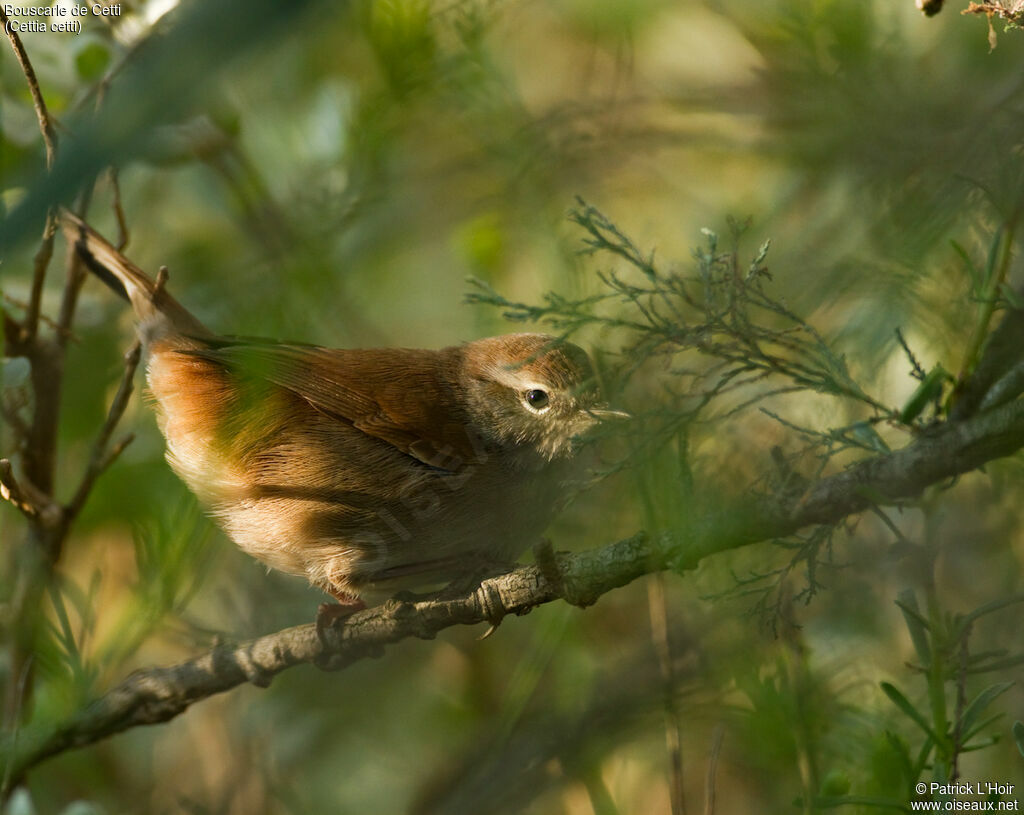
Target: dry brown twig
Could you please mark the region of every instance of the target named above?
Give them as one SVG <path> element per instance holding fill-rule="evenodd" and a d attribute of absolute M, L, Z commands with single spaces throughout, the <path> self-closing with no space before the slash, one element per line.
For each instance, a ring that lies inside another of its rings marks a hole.
<path fill-rule="evenodd" d="M 1013 0 L 1011 6 L 1001 0 L 983 0 L 983 2 L 970 2 L 967 9 L 963 10 L 961 14 L 982 15 L 987 16 L 989 50 L 992 51 L 997 47 L 998 41 L 996 30 L 993 24 L 993 18 L 1000 18 L 1010 27 L 1024 27 L 1024 0 Z"/>
<path fill-rule="evenodd" d="M 34 69 L 18 34 L 9 24 L 9 18 L 0 6 L 0 22 L 3 26 L 22 71 L 26 78 L 45 147 L 47 160 L 47 168 L 51 170 L 56 157 L 57 141 L 57 134 L 44 99 L 42 95 Z"/>
<path fill-rule="evenodd" d="M 110 466 L 133 439 L 133 434 L 127 435 L 110 448 L 109 443 L 113 433 L 128 405 L 133 388 L 133 378 L 141 357 L 141 344 L 137 339 L 124 356 L 125 364 L 120 384 L 108 411 L 107 417 L 94 442 L 92 452 L 86 470 L 72 499 L 67 503 L 66 510 L 70 520 L 78 515 L 85 503 L 98 477 Z"/>
<path fill-rule="evenodd" d="M 965 15 L 985 15 L 989 17 L 997 17 L 1009 23 L 1020 25 L 1024 24 L 1024 0 L 1015 0 L 1011 3 L 1007 3 L 1000 0 L 982 0 L 982 2 L 970 2 L 967 8 L 960 12 Z"/>
<path fill-rule="evenodd" d="M 115 167 L 111 167 L 108 172 L 113 198 L 112 203 L 112 207 L 118 227 L 118 239 L 116 245 L 117 251 L 123 251 L 128 244 L 130 237 L 128 226 L 122 203 L 119 180 L 119 170 Z"/>
<path fill-rule="evenodd" d="M 0 459 L 0 497 L 7 501 L 29 518 L 34 518 L 38 516 L 40 510 L 26 496 L 14 475 L 11 463 L 8 459 Z"/>

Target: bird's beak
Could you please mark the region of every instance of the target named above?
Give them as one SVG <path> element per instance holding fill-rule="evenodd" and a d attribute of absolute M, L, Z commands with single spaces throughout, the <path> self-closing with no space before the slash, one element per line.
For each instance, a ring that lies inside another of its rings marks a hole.
<path fill-rule="evenodd" d="M 631 414 L 625 411 L 615 410 L 605 407 L 591 408 L 587 412 L 592 416 L 600 421 L 628 419 L 632 418 Z"/>

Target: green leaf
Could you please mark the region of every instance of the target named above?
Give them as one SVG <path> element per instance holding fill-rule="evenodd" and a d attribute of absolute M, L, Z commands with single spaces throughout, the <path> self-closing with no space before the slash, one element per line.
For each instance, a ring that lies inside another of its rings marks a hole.
<path fill-rule="evenodd" d="M 999 743 L 1000 741 L 1000 734 L 995 734 L 978 742 L 963 746 L 961 749 L 961 753 L 967 753 L 987 749 Z"/>
<path fill-rule="evenodd" d="M 1006 714 L 1000 712 L 978 721 L 972 729 L 962 731 L 961 740 L 963 745 L 962 750 L 974 749 L 974 745 L 968 744 L 977 734 L 990 727 Z"/>
<path fill-rule="evenodd" d="M 1024 298 L 1021 297 L 1012 286 L 1008 285 L 1005 282 L 1000 285 L 1000 293 L 1010 306 L 1019 310 L 1024 309 Z"/>
<path fill-rule="evenodd" d="M 837 768 L 833 768 L 826 775 L 821 784 L 820 793 L 822 797 L 831 798 L 844 796 L 850 791 L 851 785 L 849 776 L 844 770 Z"/>
<path fill-rule="evenodd" d="M 979 274 L 967 250 L 957 241 L 951 239 L 950 244 L 954 250 L 962 260 L 971 278 L 973 285 L 977 288 L 980 284 L 980 279 Z"/>
<path fill-rule="evenodd" d="M 94 81 L 100 78 L 110 63 L 110 53 L 106 46 L 98 42 L 90 42 L 80 49 L 75 56 L 75 68 L 80 78 L 88 82 Z"/>
<path fill-rule="evenodd" d="M 1024 756 L 1024 723 L 1017 719 L 1012 726 L 1012 733 L 1017 747 L 1022 756 Z"/>
<path fill-rule="evenodd" d="M 904 781 L 915 781 L 918 774 L 914 770 L 908 746 L 903 737 L 888 730 L 884 730 L 884 748 L 876 749 L 873 758 L 874 766 L 873 771 L 876 777 L 887 775 L 892 771 L 892 764 L 896 763 L 900 779 Z"/>
<path fill-rule="evenodd" d="M 428 85 L 435 77 L 438 45 L 430 6 L 422 0 L 382 0 L 371 5 L 367 32 L 372 47 L 378 59 L 379 66 L 393 93 L 401 98 L 413 91 Z"/>
<path fill-rule="evenodd" d="M 914 646 L 915 650 L 922 665 L 928 665 L 931 661 L 931 652 L 928 634 L 928 623 L 920 613 L 915 594 L 910 588 L 901 592 L 896 603 L 902 613 Z"/>
<path fill-rule="evenodd" d="M 977 697 L 967 706 L 961 718 L 960 729 L 962 733 L 969 733 L 981 714 L 992 701 L 1013 686 L 1014 682 L 1003 682 L 992 684 L 979 693 Z"/>
<path fill-rule="evenodd" d="M 999 251 L 1003 238 L 1005 227 L 1002 227 L 995 232 L 988 254 L 984 276 L 983 286 L 983 290 L 978 293 L 979 298 L 986 298 L 991 296 L 992 292 L 990 292 L 991 282 L 995 277 L 1000 253 Z"/>
<path fill-rule="evenodd" d="M 868 449 L 874 452 L 883 454 L 891 452 L 891 449 L 874 428 L 870 422 L 864 421 L 851 425 L 849 432 L 851 438 L 860 446 Z"/>
<path fill-rule="evenodd" d="M 920 748 L 914 768 L 910 778 L 915 779 L 919 777 L 924 771 L 933 748 L 935 744 L 935 739 L 931 736 L 925 739 Z"/>
<path fill-rule="evenodd" d="M 930 402 L 939 398 L 946 382 L 952 381 L 952 376 L 945 370 L 941 364 L 936 364 L 920 383 L 903 408 L 900 413 L 900 421 L 908 423 L 914 420 Z"/>
<path fill-rule="evenodd" d="M 890 699 L 894 704 L 920 727 L 921 727 L 928 736 L 937 741 L 935 734 L 927 720 L 893 684 L 886 682 L 879 683 L 883 691 Z"/>
<path fill-rule="evenodd" d="M 961 626 L 974 621 L 987 614 L 995 612 L 1017 603 L 1024 603 L 1024 593 L 1020 593 L 1012 595 L 1000 597 L 987 603 L 983 604 L 961 618 Z"/>
<path fill-rule="evenodd" d="M 993 659 L 989 661 L 982 661 L 977 664 L 972 665 L 967 672 L 971 674 L 978 674 L 1015 667 L 1024 663 L 1024 654 L 1017 654 L 1001 659 Z"/>

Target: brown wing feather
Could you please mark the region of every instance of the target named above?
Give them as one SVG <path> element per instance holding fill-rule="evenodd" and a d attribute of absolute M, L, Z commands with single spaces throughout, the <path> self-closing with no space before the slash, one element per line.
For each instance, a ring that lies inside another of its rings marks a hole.
<path fill-rule="evenodd" d="M 299 396 L 322 413 L 335 417 L 431 466 L 453 470 L 472 457 L 475 447 L 466 430 L 467 417 L 451 414 L 460 401 L 451 391 L 459 387 L 453 374 L 455 348 L 436 351 L 413 349 L 326 349 L 321 347 L 241 341 L 226 341 L 205 349 L 185 352 L 220 364 L 237 376 L 266 380 Z"/>

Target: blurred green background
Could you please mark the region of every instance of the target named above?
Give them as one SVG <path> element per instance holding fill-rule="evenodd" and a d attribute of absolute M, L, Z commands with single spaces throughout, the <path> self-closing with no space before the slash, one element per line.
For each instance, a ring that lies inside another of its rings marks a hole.
<path fill-rule="evenodd" d="M 908 1 L 464 0 L 327 3 L 123 2 L 120 18 L 86 18 L 83 34 L 22 34 L 60 131 L 59 163 L 48 181 L 31 100 L 10 48 L 0 49 L 0 191 L 8 251 L 0 266 L 5 309 L 20 316 L 47 195 L 70 201 L 77 181 L 114 162 L 131 239 L 125 252 L 146 270 L 168 265 L 173 293 L 214 330 L 343 346 L 438 346 L 517 329 L 496 309 L 462 303 L 475 275 L 512 300 L 539 302 L 548 290 L 575 299 L 602 290 L 597 271 L 623 268 L 614 257 L 581 255 L 583 231 L 565 217 L 579 195 L 599 208 L 665 269 L 691 273 L 703 226 L 727 235 L 726 217 L 752 218 L 741 261 L 769 237 L 772 293 L 824 334 L 873 396 L 897 409 L 917 386 L 893 332 L 899 327 L 924 366 L 960 370 L 978 306 L 970 272 L 952 240 L 982 267 L 994 234 L 1018 210 L 1024 190 L 1024 35 L 995 25 L 999 45 L 991 52 L 984 19 L 960 16 L 960 3 L 927 20 Z M 835 534 L 813 583 L 784 547 L 763 544 L 712 558 L 694 572 L 663 577 L 672 679 L 666 683 L 650 621 L 662 606 L 658 584 L 641 579 L 584 611 L 552 603 L 478 641 L 481 630 L 448 629 L 434 642 L 409 641 L 336 675 L 305 667 L 282 673 L 267 690 L 247 686 L 199 704 L 168 725 L 137 729 L 39 766 L 10 811 L 115 813 L 670 813 L 665 697 L 679 723 L 685 811 L 701 814 L 710 785 L 718 813 L 813 811 L 844 795 L 843 812 L 879 812 L 878 802 L 906 806 L 924 733 L 879 687 L 891 682 L 919 709 L 929 709 L 929 688 L 896 598 L 911 589 L 942 619 L 1024 591 L 1020 456 L 996 463 L 892 517 L 900 535 L 869 512 Z M 149 406 L 136 397 L 121 426 L 138 437 L 98 485 L 69 542 L 47 610 L 52 627 L 40 644 L 33 723 L 57 721 L 137 667 L 178 661 L 222 638 L 243 639 L 311 620 L 322 597 L 300 580 L 266 572 L 211 526 L 167 467 Z M 805 440 L 753 409 L 699 424 L 656 456 L 633 456 L 628 467 L 580 495 L 549 532 L 557 550 L 597 546 L 643 529 L 687 524 L 686 480 L 734 494 L 771 469 L 770 447 L 795 452 Z M 84 289 L 65 372 L 58 477 L 61 498 L 73 489 L 118 381 L 132 318 L 112 293 L 90 280 Z M 1002 715 L 978 734 L 997 743 L 959 757 L 961 777 L 1024 785 L 1024 764 L 1010 729 L 1024 714 L 1024 689 L 1003 692 L 985 713 Z M 960 682 L 968 696 L 1020 676 L 1020 604 L 982 618 L 972 630 L 971 652 L 1008 650 L 1005 667 Z M 835 398 L 801 392 L 764 403 L 789 420 L 823 430 L 865 417 Z M 667 368 L 614 393 L 615 401 L 638 415 L 657 405 Z M 24 528 L 6 504 L 0 511 L 5 562 L 0 591 L 8 598 Z M 111 179 L 99 175 L 88 220 L 116 236 Z M 4 363 L 5 398 L 17 408 L 26 366 L 18 359 Z M 46 285 L 45 312 L 54 316 L 63 280 L 59 251 Z M 597 354 L 615 354 L 614 338 L 595 329 L 576 338 Z M 1 454 L 14 456 L 12 431 L 4 425 Z"/>

